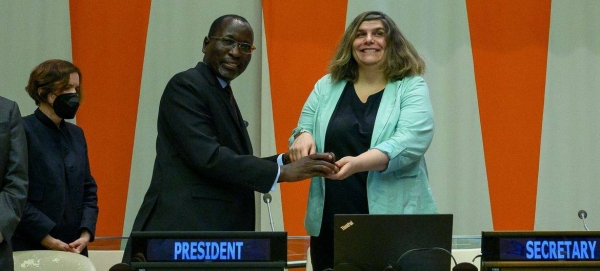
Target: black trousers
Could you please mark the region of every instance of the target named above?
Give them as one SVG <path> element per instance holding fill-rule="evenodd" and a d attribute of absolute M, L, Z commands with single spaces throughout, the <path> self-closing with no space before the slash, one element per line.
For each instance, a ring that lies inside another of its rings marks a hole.
<path fill-rule="evenodd" d="M 319 237 L 310 236 L 310 252 L 313 271 L 333 270 L 334 262 L 334 248 L 333 229 L 325 229 L 329 227 L 322 227 Z"/>

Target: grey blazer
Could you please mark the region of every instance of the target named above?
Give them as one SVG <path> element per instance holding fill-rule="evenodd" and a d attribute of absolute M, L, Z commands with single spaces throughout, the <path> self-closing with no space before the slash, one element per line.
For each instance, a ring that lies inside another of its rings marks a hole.
<path fill-rule="evenodd" d="M 14 270 L 14 266 L 12 254 L 12 249 L 10 240 L 20 220 L 26 200 L 28 184 L 27 151 L 26 137 L 22 125 L 20 112 L 17 104 L 0 96 L 0 232 L 4 239 L 0 244 L 0 270 Z"/>

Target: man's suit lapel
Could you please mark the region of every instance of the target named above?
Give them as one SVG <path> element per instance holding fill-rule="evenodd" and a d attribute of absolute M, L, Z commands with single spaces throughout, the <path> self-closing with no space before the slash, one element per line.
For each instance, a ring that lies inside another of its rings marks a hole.
<path fill-rule="evenodd" d="M 233 112 L 231 106 L 229 111 L 232 115 L 232 117 L 233 121 L 238 120 L 237 122 L 237 126 L 238 130 L 241 134 L 244 140 L 243 144 L 247 153 L 245 154 L 253 154 L 251 143 L 247 129 L 246 121 L 243 118 L 240 111 L 237 102 L 234 97 L 235 111 L 236 112 Z M 233 114 L 237 114 L 237 118 L 234 118 Z"/>
<path fill-rule="evenodd" d="M 240 142 L 242 146 L 245 153 L 243 154 L 252 154 L 253 150 L 252 149 L 251 142 L 246 127 L 245 122 L 242 117 L 236 102 L 235 103 L 235 109 L 230 106 L 225 106 L 227 111 L 229 114 L 232 122 L 236 124 L 235 126 L 237 127 L 236 132 L 244 139 L 243 142 Z M 221 86 L 214 73 L 209 69 L 207 65 L 202 62 L 199 62 L 196 67 L 199 72 L 201 76 L 205 76 L 207 80 L 206 81 L 211 83 L 215 91 L 221 92 L 222 95 L 216 95 L 222 100 L 225 105 L 229 105 L 230 101 L 228 95 L 223 91 Z M 237 119 L 240 121 L 236 121 L 235 115 L 238 115 Z"/>

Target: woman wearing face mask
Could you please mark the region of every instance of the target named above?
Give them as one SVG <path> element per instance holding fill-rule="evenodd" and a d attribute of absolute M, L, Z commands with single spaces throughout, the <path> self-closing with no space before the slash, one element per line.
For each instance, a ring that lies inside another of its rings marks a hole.
<path fill-rule="evenodd" d="M 22 118 L 28 142 L 29 180 L 29 188 L 26 206 L 20 222 L 12 239 L 12 243 L 14 251 L 46 249 L 79 253 L 87 256 L 87 244 L 93 241 L 98 214 L 97 185 L 90 172 L 86 141 L 81 128 L 64 120 L 74 118 L 82 95 L 82 79 L 80 70 L 70 62 L 52 59 L 44 62 L 35 67 L 31 73 L 26 90 L 38 107 L 33 114 Z"/>

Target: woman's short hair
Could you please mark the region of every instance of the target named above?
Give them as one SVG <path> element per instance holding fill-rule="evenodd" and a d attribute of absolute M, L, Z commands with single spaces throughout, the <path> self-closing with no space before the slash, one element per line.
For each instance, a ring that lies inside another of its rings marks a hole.
<path fill-rule="evenodd" d="M 79 68 L 70 62 L 64 60 L 52 59 L 43 62 L 35 67 L 31 72 L 28 83 L 25 89 L 29 95 L 35 102 L 38 105 L 43 102 L 47 102 L 47 98 L 48 94 L 52 93 L 68 88 L 71 74 L 76 73 L 79 75 L 80 85 L 76 90 L 80 100 L 82 99 L 82 76 Z"/>
<path fill-rule="evenodd" d="M 416 75 L 423 75 L 425 68 L 425 64 L 422 58 L 418 54 L 411 43 L 406 39 L 392 19 L 384 13 L 377 11 L 368 11 L 357 16 L 347 28 L 344 33 L 342 39 L 330 64 L 329 70 L 334 81 L 344 80 L 343 79 L 354 82 L 358 77 L 358 64 L 352 55 L 353 49 L 353 43 L 356 37 L 359 26 L 365 21 L 378 20 L 382 23 L 385 29 L 386 49 L 385 49 L 382 69 L 388 81 L 397 81 L 407 76 Z"/>

